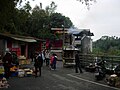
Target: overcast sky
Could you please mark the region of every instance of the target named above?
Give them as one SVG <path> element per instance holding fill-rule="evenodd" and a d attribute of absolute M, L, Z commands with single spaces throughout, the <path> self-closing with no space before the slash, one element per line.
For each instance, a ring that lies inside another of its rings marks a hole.
<path fill-rule="evenodd" d="M 39 5 L 40 1 L 43 5 L 43 8 L 47 6 L 48 5 L 50 5 L 51 1 L 54 1 L 57 6 L 57 8 L 56 12 L 61 13 L 67 17 L 69 17 L 75 26 L 76 27 L 80 29 L 90 29 L 90 31 L 94 33 L 94 36 L 92 38 L 94 41 L 100 38 L 100 37 L 104 35 L 111 36 L 120 36 L 120 5 L 120 0 L 95 0 L 98 2 L 93 4 L 90 8 L 90 10 L 87 10 L 85 6 L 80 3 L 79 1 L 75 0 L 34 0 L 36 1 L 31 1 L 31 5 L 33 8 L 36 4 Z"/>

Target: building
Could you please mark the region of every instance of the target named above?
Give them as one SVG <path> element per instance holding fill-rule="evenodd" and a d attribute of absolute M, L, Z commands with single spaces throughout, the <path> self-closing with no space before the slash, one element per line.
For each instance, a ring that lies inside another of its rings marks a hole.
<path fill-rule="evenodd" d="M 63 49 L 64 51 L 67 50 L 72 50 L 76 51 L 77 49 L 80 50 L 81 53 L 83 54 L 87 54 L 92 52 L 92 41 L 91 36 L 94 36 L 94 34 L 90 32 L 90 29 L 83 29 L 69 28 L 70 29 L 66 28 L 51 28 L 51 31 L 56 35 L 60 38 L 59 39 L 51 41 L 52 42 L 48 41 L 46 41 L 50 43 L 49 44 L 51 43 L 51 52 L 56 53 L 59 57 L 57 58 L 62 59 L 63 57 Z M 48 44 L 47 45 L 48 47 Z"/>
<path fill-rule="evenodd" d="M 78 48 L 82 54 L 88 54 L 92 52 L 92 41 L 91 36 L 95 36 L 94 35 L 91 31 L 90 33 L 90 29 L 79 29 L 76 31 L 74 30 L 69 33 L 72 33 L 73 35 L 73 43 L 74 47 Z"/>
<path fill-rule="evenodd" d="M 7 34 L 0 33 L 0 55 L 4 56 L 2 55 L 4 55 L 6 51 L 15 52 L 19 58 L 19 56 L 25 56 L 26 58 L 30 58 L 31 53 L 33 53 L 37 51 L 37 52 L 41 51 L 42 47 L 42 40 L 34 38 L 34 37 L 23 36 L 10 34 L 6 33 Z"/>
<path fill-rule="evenodd" d="M 57 34 L 58 39 L 56 39 L 52 41 L 51 42 L 51 46 L 50 50 L 51 48 L 51 53 L 56 53 L 58 57 L 59 60 L 63 60 L 62 59 L 63 48 L 65 47 L 65 43 L 63 43 L 67 40 L 65 38 L 68 32 L 68 29 L 64 28 L 51 28 L 51 30 L 56 36 Z"/>

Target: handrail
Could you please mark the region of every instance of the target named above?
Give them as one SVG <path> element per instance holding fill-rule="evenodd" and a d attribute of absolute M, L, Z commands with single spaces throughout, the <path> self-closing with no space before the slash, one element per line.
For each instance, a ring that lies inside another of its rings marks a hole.
<path fill-rule="evenodd" d="M 120 64 L 120 56 L 114 56 L 108 55 L 110 56 L 106 55 L 101 55 L 87 54 L 79 54 L 80 58 L 81 63 L 82 61 L 83 66 L 85 66 L 89 64 L 90 63 L 94 63 L 96 59 L 98 60 L 104 60 L 108 63 L 114 64 L 115 63 Z M 96 57 L 97 57 L 98 58 L 96 58 Z"/>

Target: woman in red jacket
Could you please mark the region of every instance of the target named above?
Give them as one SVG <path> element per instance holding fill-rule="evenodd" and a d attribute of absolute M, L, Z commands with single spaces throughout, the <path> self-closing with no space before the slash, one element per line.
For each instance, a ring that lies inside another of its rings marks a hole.
<path fill-rule="evenodd" d="M 54 55 L 53 53 L 50 59 L 50 67 L 52 71 L 53 69 L 53 65 Z"/>

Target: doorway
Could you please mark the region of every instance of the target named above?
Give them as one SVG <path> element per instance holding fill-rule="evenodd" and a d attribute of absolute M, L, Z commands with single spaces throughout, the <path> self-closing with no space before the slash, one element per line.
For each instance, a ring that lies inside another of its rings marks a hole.
<path fill-rule="evenodd" d="M 22 55 L 26 56 L 25 55 L 26 46 L 25 45 L 21 45 L 21 55 Z"/>

